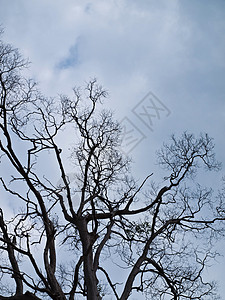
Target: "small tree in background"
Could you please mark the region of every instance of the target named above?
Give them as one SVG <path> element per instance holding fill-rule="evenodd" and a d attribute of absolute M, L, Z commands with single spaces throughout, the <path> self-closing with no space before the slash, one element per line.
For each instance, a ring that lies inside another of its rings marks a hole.
<path fill-rule="evenodd" d="M 104 295 L 110 295 L 110 299 L 126 300 L 135 291 L 145 295 L 147 299 L 212 299 L 216 299 L 215 282 L 205 282 L 202 275 L 208 261 L 216 256 L 212 246 L 215 240 L 222 231 L 221 223 L 224 218 L 224 203 L 222 195 L 215 199 L 210 188 L 202 188 L 193 178 L 201 165 L 208 170 L 217 170 L 221 167 L 214 157 L 214 146 L 210 137 L 206 134 L 196 138 L 192 134 L 184 133 L 180 138 L 173 135 L 170 144 L 165 144 L 157 154 L 158 164 L 165 169 L 164 185 L 158 186 L 152 183 L 150 187 L 145 187 L 150 175 L 140 185 L 130 176 L 129 161 L 120 150 L 121 130 L 119 123 L 113 120 L 111 112 L 98 109 L 98 104 L 108 95 L 94 80 L 90 81 L 84 90 L 74 88 L 74 97 L 61 96 L 57 99 L 46 98 L 38 91 L 36 83 L 23 77 L 21 71 L 27 67 L 27 62 L 22 58 L 17 49 L 1 42 L 0 47 L 0 91 L 1 95 L 0 114 L 0 140 L 1 162 L 7 169 L 7 174 L 1 173 L 1 186 L 11 195 L 10 201 L 14 208 L 15 214 L 12 218 L 4 212 L 8 205 L 1 198 L 0 221 L 0 273 L 1 277 L 0 288 L 1 294 L 0 299 L 34 299 L 35 295 L 43 299 L 104 299 Z M 120 277 L 120 268 L 126 269 L 124 282 Z M 69 139 L 70 149 L 64 139 Z M 73 176 L 69 176 L 72 170 Z"/>

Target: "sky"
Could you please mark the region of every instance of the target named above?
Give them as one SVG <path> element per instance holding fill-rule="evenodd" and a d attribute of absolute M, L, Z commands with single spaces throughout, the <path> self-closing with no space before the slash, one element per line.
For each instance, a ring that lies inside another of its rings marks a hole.
<path fill-rule="evenodd" d="M 92 78 L 97 78 L 99 83 L 108 91 L 109 96 L 103 105 L 114 111 L 115 115 L 124 127 L 125 131 L 122 150 L 133 157 L 133 169 L 136 176 L 142 179 L 152 172 L 157 173 L 158 169 L 155 163 L 155 152 L 172 133 L 180 135 L 184 131 L 196 134 L 206 132 L 215 140 L 217 157 L 225 166 L 224 155 L 225 141 L 224 137 L 225 119 L 225 0 L 219 0 L 116 0 L 98 0 L 92 1 L 80 0 L 34 0 L 30 1 L 20 0 L 14 1 L 0 0 L 0 23 L 4 29 L 4 40 L 19 48 L 22 54 L 32 62 L 28 74 L 39 82 L 40 90 L 48 96 L 63 94 L 72 95 L 72 87 L 83 85 Z M 218 265 L 214 266 L 211 277 L 220 280 L 222 294 L 225 295 L 224 283 L 221 277 L 225 268 L 225 257 Z M 225 172 L 223 167 L 221 172 L 210 178 L 206 184 L 217 185 Z"/>

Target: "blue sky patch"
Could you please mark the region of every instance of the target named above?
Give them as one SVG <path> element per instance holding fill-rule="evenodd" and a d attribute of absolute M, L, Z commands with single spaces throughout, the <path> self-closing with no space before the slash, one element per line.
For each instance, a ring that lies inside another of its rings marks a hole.
<path fill-rule="evenodd" d="M 71 47 L 70 47 L 68 55 L 64 58 L 57 64 L 57 68 L 62 69 L 66 69 L 77 66 L 80 62 L 79 57 L 79 43 L 78 41 Z"/>

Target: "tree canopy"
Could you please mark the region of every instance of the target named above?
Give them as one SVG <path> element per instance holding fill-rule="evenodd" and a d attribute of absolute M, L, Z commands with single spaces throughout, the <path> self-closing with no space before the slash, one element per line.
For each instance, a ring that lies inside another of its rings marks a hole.
<path fill-rule="evenodd" d="M 107 96 L 106 91 L 94 80 L 90 80 L 84 88 L 74 88 L 72 97 L 61 95 L 56 98 L 47 98 L 41 94 L 34 80 L 23 77 L 23 69 L 28 66 L 28 62 L 22 58 L 18 50 L 1 41 L 0 46 L 0 142 L 1 164 L 5 171 L 0 174 L 1 187 L 8 193 L 7 203 L 1 199 L 0 218 L 0 277 L 0 299 L 70 299 L 117 299 L 126 300 L 134 293 L 139 293 L 149 299 L 213 299 L 217 299 L 216 286 L 214 282 L 204 281 L 204 270 L 210 260 L 215 258 L 217 254 L 214 248 L 214 242 L 223 232 L 224 208 L 224 190 L 216 198 L 210 187 L 203 187 L 195 180 L 200 168 L 212 171 L 219 170 L 221 166 L 215 157 L 213 140 L 206 134 L 200 134 L 197 138 L 192 134 L 185 132 L 179 137 L 172 135 L 169 143 L 165 143 L 157 153 L 158 166 L 164 168 L 165 176 L 159 183 L 153 182 L 154 176 L 149 169 L 149 175 L 140 184 L 130 173 L 130 159 L 121 151 L 121 126 L 107 109 L 101 108 L 101 104 Z M 14 208 L 8 216 L 9 204 Z"/>

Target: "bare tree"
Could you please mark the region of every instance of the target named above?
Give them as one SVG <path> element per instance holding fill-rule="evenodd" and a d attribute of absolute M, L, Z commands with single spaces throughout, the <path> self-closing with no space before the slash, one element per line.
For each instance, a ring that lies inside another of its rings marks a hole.
<path fill-rule="evenodd" d="M 185 133 L 179 138 L 172 136 L 171 144 L 165 144 L 157 155 L 159 165 L 165 169 L 166 176 L 161 186 L 153 183 L 149 186 L 147 182 L 154 176 L 150 174 L 139 186 L 130 174 L 129 161 L 120 149 L 121 137 L 121 129 L 119 123 L 113 120 L 112 114 L 106 110 L 99 110 L 98 105 L 108 94 L 92 79 L 84 90 L 75 88 L 73 98 L 62 95 L 58 98 L 50 99 L 43 96 L 38 90 L 34 81 L 25 79 L 20 71 L 28 65 L 15 48 L 1 42 L 0 47 L 0 91 L 1 95 L 0 114 L 0 146 L 2 166 L 7 166 L 7 174 L 1 173 L 1 183 L 14 207 L 15 216 L 7 216 L 4 212 L 8 204 L 1 200 L 0 219 L 0 249 L 1 299 L 31 299 L 36 295 L 43 299 L 77 299 L 81 298 L 94 299 L 101 299 L 108 294 L 111 298 L 125 300 L 134 292 L 139 292 L 149 299 L 212 299 L 216 299 L 215 283 L 203 281 L 203 272 L 209 261 L 217 256 L 213 246 L 214 241 L 222 231 L 221 223 L 224 219 L 223 200 L 213 197 L 211 189 L 202 187 L 194 179 L 200 165 L 209 170 L 219 170 L 220 164 L 215 160 L 213 140 L 205 133 L 196 138 L 191 134 Z M 123 272 L 127 278 L 123 282 L 117 272 Z M 115 273 L 112 269 L 112 264 L 120 270 Z M 70 140 L 66 144 L 65 137 Z M 69 176 L 72 170 L 73 176 Z"/>

